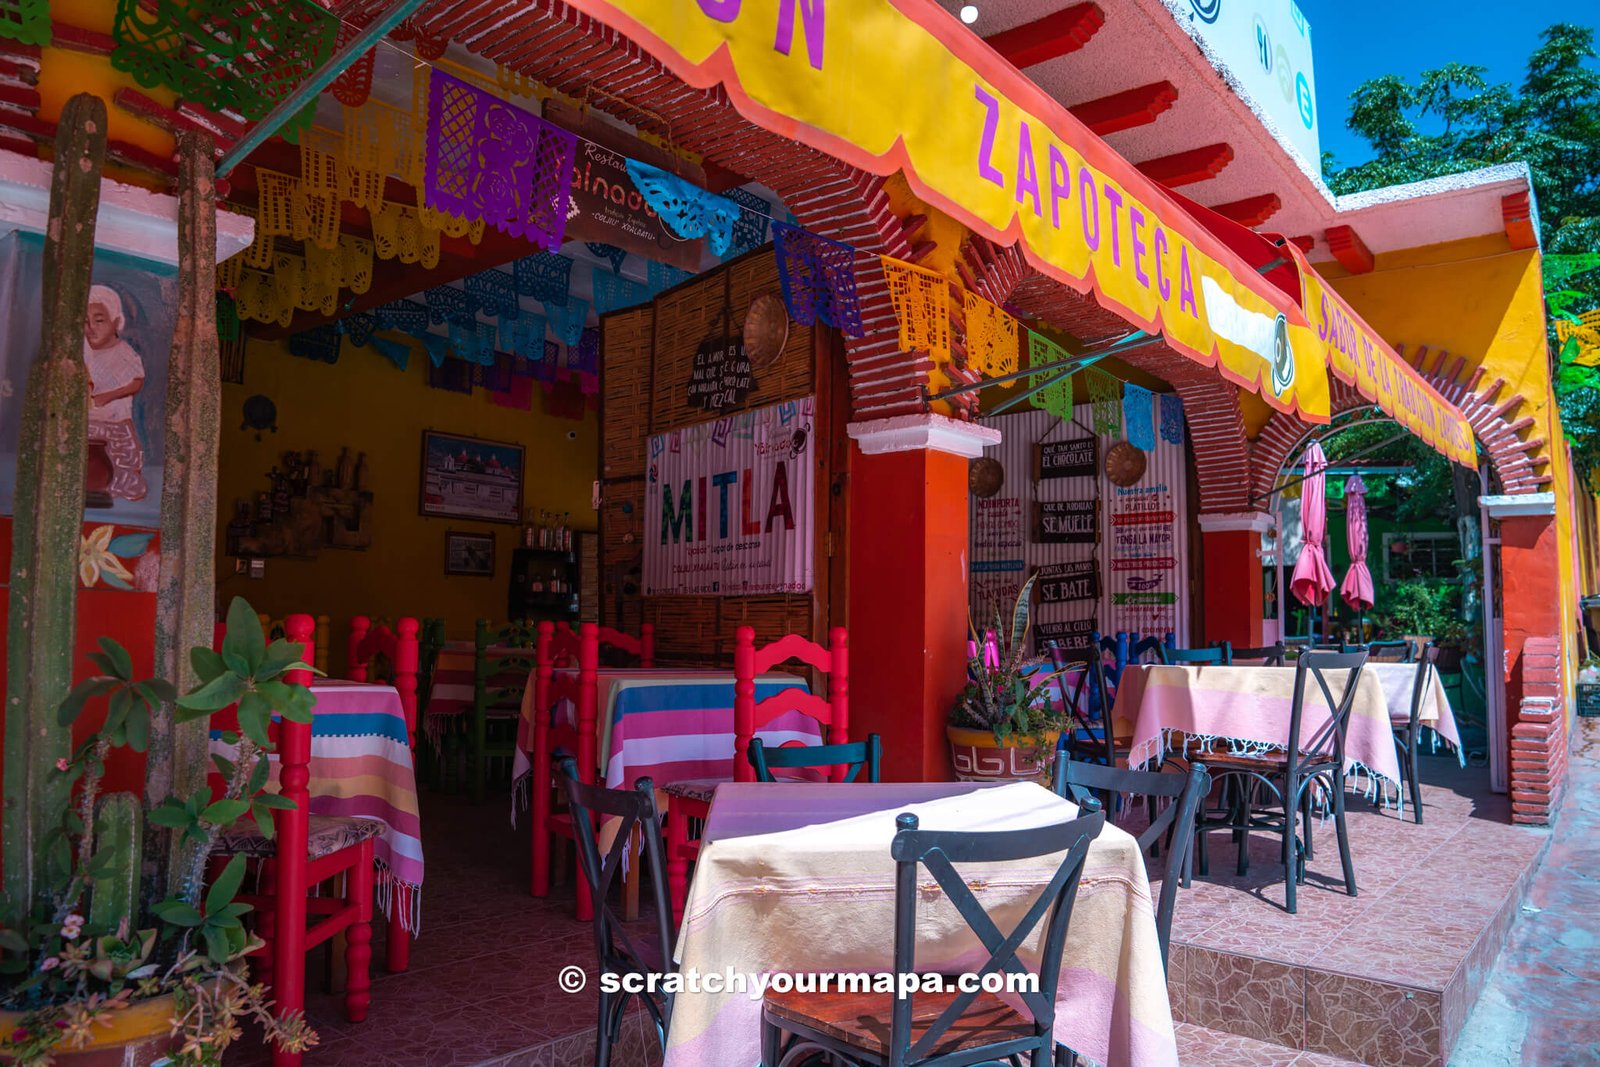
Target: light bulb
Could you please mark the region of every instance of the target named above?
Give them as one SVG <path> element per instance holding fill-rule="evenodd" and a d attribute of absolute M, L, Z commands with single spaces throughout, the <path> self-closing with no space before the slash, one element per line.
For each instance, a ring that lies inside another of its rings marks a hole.
<path fill-rule="evenodd" d="M 960 9 L 959 16 L 963 23 L 969 25 L 975 23 L 979 16 L 979 12 L 977 6 L 973 4 L 966 4 Z"/>

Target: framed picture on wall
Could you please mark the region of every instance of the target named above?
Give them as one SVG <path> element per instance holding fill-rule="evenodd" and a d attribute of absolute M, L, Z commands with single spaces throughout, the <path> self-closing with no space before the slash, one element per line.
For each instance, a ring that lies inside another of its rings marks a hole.
<path fill-rule="evenodd" d="M 495 537 L 494 533 L 447 531 L 445 539 L 445 575 L 492 577 L 494 573 L 495 557 Z"/>
<path fill-rule="evenodd" d="M 423 516 L 451 517 L 516 524 L 520 519 L 526 452 L 522 445 L 491 441 L 430 430 L 423 432 L 419 509 Z"/>

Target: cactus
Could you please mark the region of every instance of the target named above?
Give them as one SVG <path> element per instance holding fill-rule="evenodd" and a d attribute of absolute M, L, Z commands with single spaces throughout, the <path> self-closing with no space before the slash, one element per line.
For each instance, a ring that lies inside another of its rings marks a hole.
<path fill-rule="evenodd" d="M 125 921 L 131 930 L 138 916 L 143 816 L 142 803 L 131 792 L 107 795 L 102 801 L 96 818 L 94 836 L 98 854 L 109 857 L 102 874 L 93 883 L 90 917 L 91 928 L 101 930 L 119 930 Z"/>
<path fill-rule="evenodd" d="M 43 342 L 40 356 L 30 369 L 23 407 L 16 486 L 8 634 L 3 825 L 5 895 L 17 906 L 29 908 L 43 902 L 38 897 L 70 863 L 70 854 L 48 844 L 46 834 L 61 821 L 71 784 L 54 770 L 58 761 L 71 755 L 71 732 L 57 724 L 57 708 L 72 688 L 78 560 L 87 456 L 88 379 L 83 359 L 84 333 L 106 133 L 106 109 L 102 99 L 81 93 L 67 102 L 59 123 L 43 257 Z"/>
<path fill-rule="evenodd" d="M 161 516 L 161 562 L 157 594 L 158 621 L 155 657 L 156 672 L 187 692 L 196 682 L 189 649 L 212 644 L 217 461 L 220 432 L 220 356 L 213 305 L 215 288 L 215 183 L 212 141 L 191 130 L 177 139 L 180 169 L 178 309 L 169 360 Z M 169 714 L 153 720 L 146 774 L 145 802 L 153 808 L 170 795 L 186 797 L 203 788 L 209 765 L 207 723 L 204 719 L 184 722 Z M 170 835 L 153 835 L 146 848 L 152 874 L 145 886 L 149 905 L 179 890 L 184 871 L 193 864 Z"/>

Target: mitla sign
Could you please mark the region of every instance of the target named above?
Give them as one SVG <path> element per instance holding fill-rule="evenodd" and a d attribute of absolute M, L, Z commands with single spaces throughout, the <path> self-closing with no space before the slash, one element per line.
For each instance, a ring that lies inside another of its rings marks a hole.
<path fill-rule="evenodd" d="M 787 462 L 780 459 L 771 468 L 769 484 L 761 488 L 761 497 L 757 497 L 756 470 L 751 467 L 721 471 L 710 475 L 684 479 L 674 507 L 674 484 L 662 485 L 661 543 L 699 542 L 758 536 L 772 531 L 775 524 L 781 523 L 781 530 L 793 530 L 796 526 L 790 492 Z M 739 514 L 736 526 L 730 519 L 732 500 L 737 495 Z M 713 498 L 717 503 L 716 521 L 709 521 L 708 505 Z M 751 510 L 755 499 L 766 500 L 764 513 Z"/>

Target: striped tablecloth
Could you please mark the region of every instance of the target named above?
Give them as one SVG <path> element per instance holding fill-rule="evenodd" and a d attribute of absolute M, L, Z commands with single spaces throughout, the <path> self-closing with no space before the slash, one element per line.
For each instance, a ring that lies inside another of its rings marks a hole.
<path fill-rule="evenodd" d="M 1241 753 L 1287 745 L 1296 671 L 1293 667 L 1153 665 L 1126 665 L 1113 708 L 1116 736 L 1132 735 L 1129 765 L 1135 767 L 1158 763 L 1169 751 L 1181 750 L 1183 736 L 1205 746 L 1227 745 L 1230 752 Z M 1363 773 L 1398 788 L 1399 766 L 1387 701 L 1376 672 L 1362 670 L 1345 741 L 1346 773 Z M 1305 698 L 1301 742 L 1308 742 L 1328 721 L 1326 703 L 1312 678 Z M 1335 699 L 1342 697 L 1345 670 L 1326 674 Z"/>
<path fill-rule="evenodd" d="M 724 784 L 713 803 L 689 895 L 677 952 L 680 972 L 766 974 L 777 972 L 882 972 L 892 969 L 895 865 L 890 855 L 896 815 L 906 810 L 917 815 L 924 830 L 1021 830 L 1077 817 L 1077 807 L 1031 782 L 988 786 L 973 783 L 797 784 Z M 1145 867 L 1133 837 L 1108 824 L 1090 848 L 1066 939 L 1056 1016 L 1056 1039 L 1106 1067 L 1174 1067 L 1178 1062 L 1168 994 Z M 664 1067 L 758 1063 L 761 1002 L 741 992 L 708 993 L 698 989 L 675 997 Z M 929 972 L 954 973 L 981 965 L 987 954 L 940 894 L 923 894 L 918 915 L 918 966 Z M 1000 928 L 1010 930 L 1055 870 L 1046 860 L 965 867 L 969 883 Z M 1022 959 L 1037 966 L 1037 952 L 1024 949 Z M 890 996 L 885 993 L 880 1018 L 888 1019 Z"/>
<path fill-rule="evenodd" d="M 1419 712 L 1419 723 L 1434 732 L 1436 736 L 1455 752 L 1464 767 L 1464 755 L 1457 726 L 1444 687 L 1436 669 L 1431 664 L 1427 668 L 1429 676 Z M 1364 670 L 1377 678 L 1383 691 L 1391 720 L 1397 726 L 1404 726 L 1409 720 L 1417 664 L 1369 662 Z"/>
<path fill-rule="evenodd" d="M 385 824 L 385 832 L 373 841 L 380 904 L 387 916 L 393 906 L 401 907 L 402 923 L 414 936 L 420 929 L 421 889 L 424 871 L 417 785 L 404 712 L 397 690 L 390 686 L 322 679 L 310 687 L 315 698 L 309 770 L 310 814 L 373 819 Z M 222 729 L 231 724 L 213 718 L 210 751 L 234 759 L 238 748 L 221 741 Z M 277 791 L 276 755 L 268 789 Z"/>
<path fill-rule="evenodd" d="M 690 779 L 732 779 L 734 771 L 734 676 L 722 669 L 602 668 L 597 673 L 596 751 L 607 788 L 626 788 L 641 776 L 651 776 L 658 785 Z M 809 745 L 821 743 L 821 730 L 816 720 L 798 712 L 787 712 L 755 733 L 770 747 L 796 741 Z M 530 680 L 525 693 L 515 772 L 519 778 L 529 773 L 533 731 L 533 686 Z M 807 686 L 802 678 L 771 672 L 757 678 L 756 697 L 758 701 L 787 688 Z M 570 723 L 574 710 L 565 703 L 558 711 Z"/>
<path fill-rule="evenodd" d="M 436 657 L 424 715 L 424 732 L 436 745 L 453 722 L 463 722 L 473 708 L 475 696 L 476 648 L 473 641 L 455 640 L 445 642 Z M 530 679 L 524 670 L 503 669 L 487 680 L 491 693 L 498 689 L 519 689 Z M 504 646 L 490 646 L 489 655 L 497 657 L 515 657 L 531 665 L 535 657 L 535 649 Z"/>

